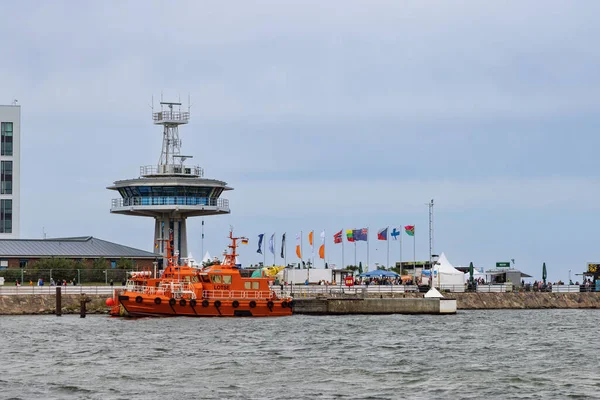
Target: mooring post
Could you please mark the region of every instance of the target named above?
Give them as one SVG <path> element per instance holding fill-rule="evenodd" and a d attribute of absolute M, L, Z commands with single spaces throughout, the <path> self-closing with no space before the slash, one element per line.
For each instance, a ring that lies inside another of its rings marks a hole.
<path fill-rule="evenodd" d="M 82 293 L 80 296 L 80 318 L 85 318 L 86 316 L 86 302 L 87 302 L 85 293 Z"/>
<path fill-rule="evenodd" d="M 62 287 L 58 286 L 56 288 L 56 316 L 60 316 L 62 315 L 61 296 L 61 288 Z"/>

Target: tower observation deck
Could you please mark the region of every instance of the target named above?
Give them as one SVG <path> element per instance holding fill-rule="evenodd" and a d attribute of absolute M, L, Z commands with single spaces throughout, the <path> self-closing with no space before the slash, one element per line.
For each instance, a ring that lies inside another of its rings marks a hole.
<path fill-rule="evenodd" d="M 179 126 L 188 124 L 190 116 L 189 111 L 181 111 L 181 103 L 161 102 L 161 110 L 153 113 L 153 124 L 163 126 L 162 150 L 158 163 L 154 165 L 140 166 L 140 178 L 116 181 L 108 189 L 118 191 L 122 198 L 113 198 L 110 213 L 147 217 L 153 217 L 155 221 L 154 236 L 154 252 L 166 257 L 165 239 L 170 237 L 169 232 L 173 231 L 173 249 L 184 257 L 188 256 L 186 222 L 188 217 L 226 214 L 230 213 L 228 200 L 220 198 L 223 191 L 233 190 L 226 182 L 204 178 L 204 170 L 197 165 L 188 165 L 184 162 L 193 156 L 181 155 L 181 141 L 179 137 Z"/>

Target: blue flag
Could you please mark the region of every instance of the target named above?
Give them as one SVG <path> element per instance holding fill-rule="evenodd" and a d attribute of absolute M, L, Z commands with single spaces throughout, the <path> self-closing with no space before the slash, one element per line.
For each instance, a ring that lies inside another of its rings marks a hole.
<path fill-rule="evenodd" d="M 401 232 L 394 227 L 391 233 L 390 234 L 393 239 L 393 240 L 397 240 Z"/>
<path fill-rule="evenodd" d="M 353 230 L 353 234 L 355 242 L 356 241 L 368 241 L 368 228 L 363 228 L 361 229 Z"/>
<path fill-rule="evenodd" d="M 262 243 L 264 235 L 265 234 L 260 234 L 258 235 L 259 239 L 257 253 L 262 254 Z"/>

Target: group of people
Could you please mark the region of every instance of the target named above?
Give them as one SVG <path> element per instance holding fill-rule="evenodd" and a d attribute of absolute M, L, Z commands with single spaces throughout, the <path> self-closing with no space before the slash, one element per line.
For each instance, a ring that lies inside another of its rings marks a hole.
<path fill-rule="evenodd" d="M 68 282 L 67 281 L 63 279 L 62 281 L 58 280 L 59 281 L 53 281 L 55 280 L 51 278 L 50 282 L 50 286 L 64 286 L 71 285 L 75 286 L 77 285 L 76 280 L 72 280 Z M 44 282 L 45 283 L 43 278 L 39 278 L 37 282 L 37 286 L 44 286 Z M 18 278 L 15 282 L 15 286 L 20 286 L 23 284 L 22 283 Z M 34 286 L 34 283 L 31 279 L 29 282 L 29 286 Z"/>

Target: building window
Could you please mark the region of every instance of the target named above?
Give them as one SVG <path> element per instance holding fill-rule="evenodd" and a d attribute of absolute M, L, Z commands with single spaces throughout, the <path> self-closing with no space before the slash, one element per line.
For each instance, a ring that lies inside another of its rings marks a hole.
<path fill-rule="evenodd" d="M 12 233 L 12 199 L 0 199 L 0 233 Z"/>
<path fill-rule="evenodd" d="M 111 260 L 111 268 L 114 269 L 117 267 L 117 261 L 115 260 Z"/>
<path fill-rule="evenodd" d="M 21 259 L 19 264 L 20 268 L 26 268 L 28 263 L 28 260 L 26 259 Z"/>
<path fill-rule="evenodd" d="M 13 161 L 0 161 L 0 194 L 12 194 L 13 172 Z"/>
<path fill-rule="evenodd" d="M 3 156 L 13 156 L 13 122 L 0 122 L 0 138 L 1 150 L 0 154 Z"/>
<path fill-rule="evenodd" d="M 0 270 L 6 270 L 8 267 L 8 263 L 9 263 L 8 259 L 0 259 Z"/>

